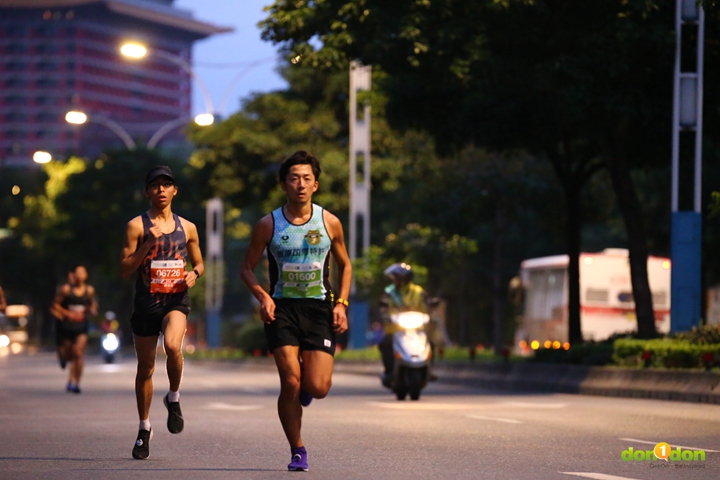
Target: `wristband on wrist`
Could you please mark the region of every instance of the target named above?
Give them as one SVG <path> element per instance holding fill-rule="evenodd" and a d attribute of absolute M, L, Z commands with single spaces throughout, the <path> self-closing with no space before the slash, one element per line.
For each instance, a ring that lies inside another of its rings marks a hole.
<path fill-rule="evenodd" d="M 341 304 L 347 307 L 349 306 L 349 302 L 346 300 L 342 298 L 338 298 L 336 301 L 336 304 Z"/>
<path fill-rule="evenodd" d="M 194 274 L 195 272 L 196 278 L 200 278 L 200 276 L 201 276 L 197 270 L 198 269 L 193 269 Z"/>

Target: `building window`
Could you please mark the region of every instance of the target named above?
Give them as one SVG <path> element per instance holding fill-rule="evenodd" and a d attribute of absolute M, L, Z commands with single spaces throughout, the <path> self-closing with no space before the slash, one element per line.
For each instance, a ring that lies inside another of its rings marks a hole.
<path fill-rule="evenodd" d="M 24 113 L 20 112 L 15 111 L 8 113 L 6 116 L 6 120 L 9 122 L 22 122 L 27 120 L 27 116 Z"/>
<path fill-rule="evenodd" d="M 35 104 L 40 105 L 45 105 L 49 103 L 50 102 L 50 98 L 46 96 L 40 96 L 42 97 L 37 97 L 35 100 Z"/>
<path fill-rule="evenodd" d="M 40 139 L 43 138 L 47 138 L 49 133 L 47 130 L 39 130 L 35 132 L 35 137 Z"/>
<path fill-rule="evenodd" d="M 76 47 L 74 43 L 70 43 L 65 46 L 65 52 L 68 53 L 75 53 L 76 49 Z"/>
<path fill-rule="evenodd" d="M 47 88 L 56 87 L 58 83 L 54 78 L 41 78 L 36 81 L 36 86 L 43 88 Z"/>
<path fill-rule="evenodd" d="M 55 120 L 57 116 L 49 112 L 41 112 L 35 116 L 35 120 L 38 122 L 50 122 Z"/>
<path fill-rule="evenodd" d="M 40 71 L 46 71 L 44 72 L 52 71 L 56 71 L 57 69 L 57 65 L 49 62 L 42 62 L 37 64 L 36 65 L 36 69 Z"/>
<path fill-rule="evenodd" d="M 21 71 L 25 69 L 27 65 L 25 63 L 17 61 L 11 61 L 13 62 L 8 62 L 5 67 L 7 71 L 11 71 L 16 72 Z"/>
<path fill-rule="evenodd" d="M 44 25 L 35 29 L 35 34 L 39 37 L 45 38 L 49 38 L 53 37 L 57 35 L 57 28 L 53 26 L 49 25 Z"/>
<path fill-rule="evenodd" d="M 7 36 L 10 37 L 21 37 L 25 36 L 26 32 L 26 28 L 24 26 L 18 25 L 11 25 L 7 27 L 6 27 L 5 31 Z"/>
<path fill-rule="evenodd" d="M 15 77 L 14 77 L 7 79 L 5 82 L 5 87 L 10 88 L 14 88 L 22 86 L 24 82 L 23 83 L 22 79 Z"/>
<path fill-rule="evenodd" d="M 25 45 L 21 44 L 11 44 L 6 47 L 6 52 L 11 54 L 15 54 L 26 53 L 28 49 Z"/>
<path fill-rule="evenodd" d="M 24 97 L 17 95 L 13 95 L 5 97 L 5 103 L 8 105 L 24 105 L 27 103 L 27 99 Z"/>
<path fill-rule="evenodd" d="M 47 44 L 43 44 L 35 47 L 35 49 L 36 53 L 45 54 L 53 53 L 57 52 L 57 48 L 55 45 Z"/>

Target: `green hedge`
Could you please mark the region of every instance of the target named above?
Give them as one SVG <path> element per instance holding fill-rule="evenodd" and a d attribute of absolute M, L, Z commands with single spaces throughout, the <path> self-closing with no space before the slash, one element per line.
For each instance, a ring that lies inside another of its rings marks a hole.
<path fill-rule="evenodd" d="M 541 348 L 535 351 L 530 360 L 534 362 L 600 366 L 608 364 L 612 362 L 613 350 L 613 344 L 605 342 L 587 342 L 585 343 L 571 345 L 569 350 L 559 349 L 551 349 Z"/>
<path fill-rule="evenodd" d="M 720 360 L 720 343 L 703 345 L 693 343 L 689 340 L 681 339 L 665 339 L 642 340 L 634 339 L 617 339 L 613 345 L 613 362 L 619 365 L 629 366 L 644 365 L 643 352 L 647 352 L 651 355 L 648 366 L 670 368 L 694 368 L 703 367 L 703 357 L 707 352 L 713 355 L 712 365 L 717 365 Z"/>

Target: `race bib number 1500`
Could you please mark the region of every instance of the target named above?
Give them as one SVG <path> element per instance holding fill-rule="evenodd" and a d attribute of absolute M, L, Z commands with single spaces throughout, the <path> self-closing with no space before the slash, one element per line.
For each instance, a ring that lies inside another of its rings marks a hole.
<path fill-rule="evenodd" d="M 154 260 L 151 262 L 150 275 L 150 293 L 165 293 L 165 294 L 182 292 L 186 290 L 187 286 L 184 280 L 184 275 L 185 265 L 183 260 Z"/>
<path fill-rule="evenodd" d="M 314 262 L 310 264 L 287 263 L 283 265 L 282 277 L 283 279 L 283 289 L 282 296 L 285 298 L 319 298 L 323 295 L 322 278 L 322 265 L 318 262 Z"/>

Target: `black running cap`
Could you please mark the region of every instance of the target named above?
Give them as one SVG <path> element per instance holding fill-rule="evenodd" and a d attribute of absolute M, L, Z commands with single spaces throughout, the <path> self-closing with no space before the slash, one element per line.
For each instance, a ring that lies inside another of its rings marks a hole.
<path fill-rule="evenodd" d="M 147 174 L 146 179 L 146 185 L 150 184 L 154 180 L 161 176 L 168 177 L 174 183 L 175 181 L 171 170 L 168 166 L 160 165 L 155 167 Z"/>

